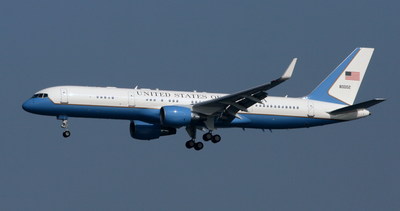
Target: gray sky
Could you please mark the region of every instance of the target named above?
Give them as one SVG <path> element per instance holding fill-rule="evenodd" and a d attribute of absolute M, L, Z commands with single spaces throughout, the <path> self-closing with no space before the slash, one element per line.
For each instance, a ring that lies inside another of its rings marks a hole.
<path fill-rule="evenodd" d="M 0 210 L 7 210 L 397 210 L 400 206 L 400 157 L 397 131 L 399 123 L 398 99 L 400 25 L 398 12 L 400 7 L 397 1 L 149 1 L 3 1 L 0 5 L 0 53 L 2 112 L 0 140 Z M 356 102 L 360 102 L 377 97 L 385 97 L 389 100 L 372 108 L 373 115 L 361 120 L 315 128 L 266 132 L 259 130 L 226 129 L 218 130 L 223 139 L 217 144 L 207 143 L 202 151 L 187 150 L 183 145 L 189 138 L 183 128 L 175 135 L 148 142 L 130 139 L 129 122 L 117 120 L 70 119 L 71 137 L 67 140 L 62 137 L 60 123 L 53 117 L 38 116 L 24 112 L 20 105 L 35 92 L 43 88 L 58 85 L 81 85 L 153 88 L 233 93 L 278 78 L 294 56 L 300 59 L 292 79 L 270 91 L 271 95 L 303 96 L 312 90 L 356 47 L 372 47 L 376 49 Z"/>

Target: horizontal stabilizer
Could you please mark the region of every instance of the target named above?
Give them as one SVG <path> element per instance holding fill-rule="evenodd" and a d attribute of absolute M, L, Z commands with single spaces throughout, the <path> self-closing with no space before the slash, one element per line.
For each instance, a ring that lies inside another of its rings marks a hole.
<path fill-rule="evenodd" d="M 334 115 L 347 112 L 352 111 L 359 109 L 365 109 L 375 105 L 382 102 L 386 100 L 387 99 L 381 98 L 378 98 L 364 102 L 352 105 L 342 108 L 329 112 L 328 113 L 332 115 Z"/>

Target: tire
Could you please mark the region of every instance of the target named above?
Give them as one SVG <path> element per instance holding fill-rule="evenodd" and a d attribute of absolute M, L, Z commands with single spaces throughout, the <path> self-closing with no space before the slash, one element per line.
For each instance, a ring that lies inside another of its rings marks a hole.
<path fill-rule="evenodd" d="M 63 133 L 63 137 L 66 138 L 67 138 L 71 135 L 70 131 L 64 131 Z"/>
<path fill-rule="evenodd" d="M 211 133 L 205 133 L 203 136 L 203 140 L 206 141 L 207 141 L 211 140 L 213 136 L 212 135 Z"/>
<path fill-rule="evenodd" d="M 214 135 L 212 138 L 212 142 L 215 143 L 217 143 L 221 141 L 221 137 L 218 135 Z"/>
<path fill-rule="evenodd" d="M 201 150 L 201 148 L 202 150 L 204 146 L 202 142 L 198 142 L 194 145 L 194 149 L 197 151 Z"/>
<path fill-rule="evenodd" d="M 192 140 L 188 140 L 190 141 L 187 141 L 185 145 L 186 147 L 186 148 L 190 149 L 194 147 L 195 146 L 195 142 Z"/>

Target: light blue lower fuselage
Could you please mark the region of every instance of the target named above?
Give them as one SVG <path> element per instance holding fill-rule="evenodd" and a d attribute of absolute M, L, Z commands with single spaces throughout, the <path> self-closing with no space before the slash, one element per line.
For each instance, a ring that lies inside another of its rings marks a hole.
<path fill-rule="evenodd" d="M 68 117 L 99 118 L 110 119 L 133 120 L 138 120 L 154 124 L 160 124 L 160 109 L 148 108 L 121 107 L 77 105 L 54 104 L 49 98 L 33 98 L 23 103 L 23 108 L 32 113 L 51 116 L 56 116 L 61 118 Z M 231 122 L 217 121 L 215 124 L 216 127 L 221 128 L 235 127 L 244 128 L 276 129 L 281 129 L 300 128 L 316 126 L 341 122 L 337 120 L 304 117 L 286 116 L 262 114 L 254 114 L 244 113 L 239 115 L 243 118 L 241 119 L 236 118 Z"/>

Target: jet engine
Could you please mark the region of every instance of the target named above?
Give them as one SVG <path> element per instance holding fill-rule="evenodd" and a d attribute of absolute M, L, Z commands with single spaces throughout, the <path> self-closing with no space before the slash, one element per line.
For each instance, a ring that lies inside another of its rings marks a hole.
<path fill-rule="evenodd" d="M 176 129 L 171 127 L 165 127 L 160 125 L 147 123 L 145 122 L 134 120 L 136 121 L 131 121 L 130 126 L 130 134 L 132 138 L 141 140 L 145 140 L 158 139 L 160 136 L 164 136 L 176 134 Z"/>
<path fill-rule="evenodd" d="M 188 125 L 191 123 L 192 119 L 195 119 L 196 117 L 192 112 L 190 108 L 183 107 L 179 106 L 165 106 L 160 109 L 160 117 L 161 123 L 164 127 L 165 126 L 177 128 Z"/>

